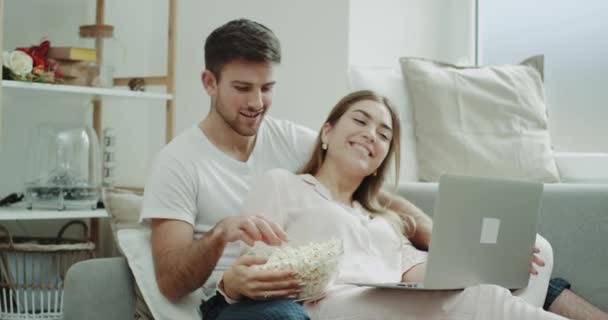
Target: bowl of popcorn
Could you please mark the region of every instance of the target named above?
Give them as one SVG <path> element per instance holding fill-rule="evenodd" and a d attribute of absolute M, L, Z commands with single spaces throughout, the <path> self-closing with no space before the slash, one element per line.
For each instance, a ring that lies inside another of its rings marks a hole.
<path fill-rule="evenodd" d="M 263 245 L 257 245 L 252 249 L 251 253 L 258 255 L 262 255 L 267 257 L 266 263 L 255 267 L 263 270 L 286 271 L 294 271 L 305 284 L 295 300 L 297 301 L 321 298 L 337 278 L 340 260 L 343 254 L 342 240 L 333 239 L 322 242 L 313 242 L 303 245 L 297 246 L 285 245 L 278 247 L 271 247 Z"/>

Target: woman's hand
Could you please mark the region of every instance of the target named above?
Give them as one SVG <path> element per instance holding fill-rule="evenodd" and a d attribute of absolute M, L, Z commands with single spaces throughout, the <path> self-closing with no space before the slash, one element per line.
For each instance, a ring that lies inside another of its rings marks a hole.
<path fill-rule="evenodd" d="M 245 297 L 255 300 L 286 299 L 294 299 L 301 290 L 304 285 L 297 277 L 297 274 L 290 271 L 279 271 L 257 270 L 251 266 L 265 264 L 266 258 L 249 255 L 242 255 L 235 263 L 232 267 L 225 272 L 223 277 L 224 291 L 228 297 L 235 300 L 239 300 Z"/>
<path fill-rule="evenodd" d="M 408 270 L 402 274 L 402 278 L 401 281 L 404 282 L 423 282 L 425 278 L 427 262 L 423 262 L 412 267 Z"/>
<path fill-rule="evenodd" d="M 531 265 L 529 271 L 530 274 L 537 275 L 538 273 L 537 269 L 536 269 L 535 265 L 537 265 L 541 267 L 545 266 L 545 262 L 544 261 L 538 254 L 540 253 L 540 249 L 538 247 L 534 247 L 533 250 L 531 257 Z"/>

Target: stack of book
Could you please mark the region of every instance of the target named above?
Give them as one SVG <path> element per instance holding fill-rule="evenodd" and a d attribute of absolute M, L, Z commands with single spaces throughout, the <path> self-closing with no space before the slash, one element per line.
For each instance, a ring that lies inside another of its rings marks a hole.
<path fill-rule="evenodd" d="M 96 49 L 72 47 L 51 47 L 48 52 L 48 57 L 58 61 L 59 66 L 57 70 L 63 75 L 64 84 L 74 85 L 89 86 L 94 85 L 96 79 L 99 73 L 99 69 L 96 63 Z"/>

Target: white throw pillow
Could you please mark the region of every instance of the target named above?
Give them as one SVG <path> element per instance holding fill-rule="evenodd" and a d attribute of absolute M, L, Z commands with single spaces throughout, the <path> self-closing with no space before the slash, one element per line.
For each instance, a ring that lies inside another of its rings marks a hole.
<path fill-rule="evenodd" d="M 100 232 L 100 236 L 103 240 L 100 246 L 100 250 L 104 255 L 119 256 L 117 244 L 118 243 L 116 234 L 118 230 L 128 228 L 144 228 L 138 221 L 143 199 L 142 195 L 134 192 L 115 189 L 103 189 L 103 201 L 106 209 L 110 216 L 110 219 L 102 222 L 102 232 Z M 108 223 L 110 228 L 108 230 L 105 223 Z"/>
<path fill-rule="evenodd" d="M 559 177 L 553 154 L 544 97 L 542 78 L 543 56 L 528 59 L 519 65 L 510 65 L 475 67 L 462 67 L 416 58 L 400 58 L 410 103 L 414 114 L 417 158 L 418 162 L 418 176 L 423 181 L 436 181 L 445 173 L 530 179 L 546 182 L 559 182 Z"/>
<path fill-rule="evenodd" d="M 109 213 L 114 223 L 138 223 L 140 212 L 143 199 L 143 195 L 134 192 L 112 189 L 103 189 L 103 198 L 105 206 Z"/>
<path fill-rule="evenodd" d="M 173 304 L 163 296 L 158 287 L 155 277 L 150 238 L 151 233 L 149 229 L 124 229 L 118 231 L 117 235 L 119 246 L 123 253 L 134 276 L 135 280 L 152 315 L 156 320 L 167 319 L 187 319 L 197 320 L 201 319 L 199 307 L 204 296 L 202 289 L 198 289 L 185 297 L 178 304 Z"/>
<path fill-rule="evenodd" d="M 417 173 L 416 150 L 414 136 L 413 117 L 411 108 L 409 108 L 403 76 L 399 68 L 386 67 L 351 66 L 348 71 L 350 86 L 351 90 L 372 90 L 387 97 L 396 106 L 401 122 L 401 146 L 400 181 L 418 181 Z"/>

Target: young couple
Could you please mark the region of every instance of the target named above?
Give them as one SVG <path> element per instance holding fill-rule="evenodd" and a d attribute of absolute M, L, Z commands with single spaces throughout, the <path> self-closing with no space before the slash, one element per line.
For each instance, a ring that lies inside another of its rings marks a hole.
<path fill-rule="evenodd" d="M 214 292 L 216 279 L 220 279 L 217 294 L 204 301 L 201 307 L 204 319 L 261 319 L 396 318 L 531 318 L 556 319 L 560 318 L 541 309 L 551 270 L 543 267 L 543 259 L 551 263 L 551 248 L 542 238 L 536 244 L 544 250 L 532 254 L 531 283 L 514 296 L 506 289 L 487 285 L 449 292 L 415 292 L 376 290 L 339 284 L 332 287 L 325 298 L 315 302 L 296 303 L 290 299 L 303 287 L 296 275 L 286 272 L 260 271 L 249 266 L 265 263 L 256 257 L 239 256 L 238 240 L 250 245 L 259 240 L 271 245 L 283 244 L 288 239 L 294 243 L 320 240 L 329 236 L 341 237 L 345 245 L 344 263 L 340 280 L 418 280 L 423 278 L 426 255 L 424 251 L 430 240 L 431 220 L 407 200 L 380 190 L 393 160 L 398 178 L 399 136 L 399 119 L 387 99 L 369 91 L 355 92 L 342 99 L 333 109 L 318 135 L 303 127 L 265 115 L 272 102 L 275 72 L 281 58 L 279 41 L 269 28 L 242 18 L 228 23 L 211 32 L 205 43 L 205 69 L 201 80 L 212 101 L 209 113 L 200 124 L 185 131 L 164 148 L 156 160 L 147 183 L 141 218 L 150 221 L 152 230 L 152 248 L 158 285 L 164 295 L 173 302 L 202 286 Z"/>

